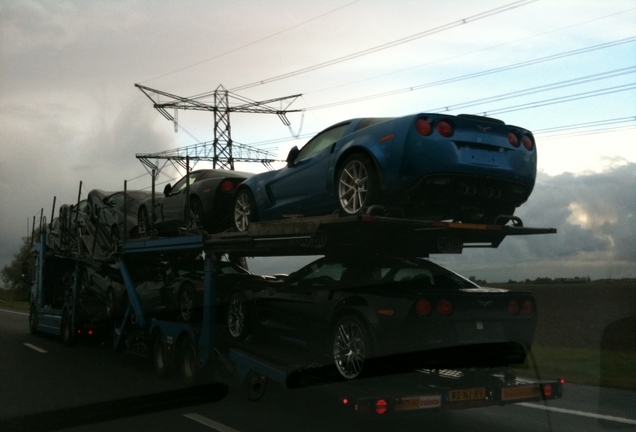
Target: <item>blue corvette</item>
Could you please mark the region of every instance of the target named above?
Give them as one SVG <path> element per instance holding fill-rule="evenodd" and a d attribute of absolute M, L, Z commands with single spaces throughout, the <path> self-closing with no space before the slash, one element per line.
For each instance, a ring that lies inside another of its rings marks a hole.
<path fill-rule="evenodd" d="M 317 216 L 339 212 L 345 215 L 354 215 L 366 212 L 441 220 L 449 219 L 468 222 L 496 223 L 508 220 L 498 215 L 512 215 L 516 208 L 527 200 L 535 184 L 537 155 L 534 137 L 530 131 L 492 118 L 471 115 L 415 114 L 397 118 L 362 118 L 344 121 L 328 128 L 316 135 L 302 149 L 292 148 L 287 159 L 287 166 L 279 170 L 258 174 L 244 181 L 237 190 L 234 199 L 234 226 L 239 231 L 246 230 L 250 222 L 281 219 L 289 215 Z"/>

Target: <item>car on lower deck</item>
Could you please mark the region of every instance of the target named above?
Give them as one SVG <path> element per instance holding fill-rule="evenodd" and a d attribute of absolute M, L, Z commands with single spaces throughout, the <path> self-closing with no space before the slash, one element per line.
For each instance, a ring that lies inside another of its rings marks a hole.
<path fill-rule="evenodd" d="M 250 222 L 281 219 L 289 215 L 317 216 L 339 212 L 345 215 L 353 215 L 368 211 L 397 216 L 420 217 L 433 220 L 453 220 L 469 222 L 496 223 L 499 215 L 513 215 L 515 209 L 527 200 L 533 189 L 536 176 L 537 151 L 534 136 L 529 130 L 495 119 L 481 116 L 420 113 L 397 118 L 360 118 L 341 122 L 319 133 L 301 149 L 292 148 L 287 159 L 287 166 L 279 170 L 256 174 L 238 187 L 234 202 L 234 225 L 237 230 L 245 231 Z"/>
<path fill-rule="evenodd" d="M 350 379 L 358 377 L 364 370 L 382 363 L 395 366 L 447 368 L 498 367 L 523 363 L 533 341 L 537 318 L 535 301 L 531 293 L 482 287 L 426 259 L 379 256 L 325 256 L 280 280 L 265 279 L 245 281 L 234 288 L 228 299 L 227 325 L 230 338 L 239 343 L 252 335 L 259 335 L 314 355 L 317 361 L 335 365 L 341 376 Z"/>

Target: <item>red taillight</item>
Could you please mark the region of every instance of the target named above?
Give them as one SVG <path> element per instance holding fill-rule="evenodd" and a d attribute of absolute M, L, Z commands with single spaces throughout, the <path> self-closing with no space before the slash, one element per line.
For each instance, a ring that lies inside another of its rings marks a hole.
<path fill-rule="evenodd" d="M 527 134 L 523 136 L 522 141 L 523 145 L 527 150 L 531 151 L 534 147 L 534 142 L 533 138 L 529 135 L 527 135 Z"/>
<path fill-rule="evenodd" d="M 508 140 L 510 144 L 514 147 L 519 147 L 519 143 L 517 135 L 513 132 L 512 131 L 508 133 Z"/>
<path fill-rule="evenodd" d="M 348 398 L 343 398 L 342 401 L 343 404 L 346 405 L 350 402 L 349 401 Z"/>
<path fill-rule="evenodd" d="M 388 408 L 387 400 L 381 399 L 376 402 L 376 412 L 381 415 L 386 413 Z"/>
<path fill-rule="evenodd" d="M 445 316 L 450 316 L 453 312 L 453 307 L 451 302 L 447 300 L 440 300 L 437 304 L 437 311 L 440 315 Z"/>
<path fill-rule="evenodd" d="M 533 303 L 529 300 L 525 300 L 523 303 L 522 307 L 522 311 L 524 315 L 529 316 L 533 314 L 534 312 L 534 307 Z"/>
<path fill-rule="evenodd" d="M 416 312 L 419 316 L 424 317 L 428 316 L 431 314 L 433 307 L 432 309 L 432 305 L 429 300 L 423 299 L 421 299 L 416 302 Z"/>
<path fill-rule="evenodd" d="M 437 131 L 441 136 L 446 137 L 450 137 L 453 135 L 454 131 L 452 126 L 449 122 L 442 120 L 437 125 Z"/>
<path fill-rule="evenodd" d="M 508 311 L 513 315 L 518 315 L 520 309 L 519 305 L 517 301 L 513 299 L 514 300 L 510 300 L 508 307 Z"/>
<path fill-rule="evenodd" d="M 553 388 L 552 390 L 552 385 L 548 384 L 545 384 L 541 386 L 542 392 L 544 398 L 548 398 L 552 396 Z"/>
<path fill-rule="evenodd" d="M 93 335 L 93 330 L 89 330 L 88 333 L 88 335 Z"/>
<path fill-rule="evenodd" d="M 431 120 L 427 118 L 420 118 L 416 120 L 415 127 L 418 133 L 425 136 L 430 135 L 432 131 Z"/>
<path fill-rule="evenodd" d="M 226 192 L 231 192 L 234 188 L 234 184 L 230 181 L 226 180 L 222 182 L 221 186 L 222 190 Z"/>

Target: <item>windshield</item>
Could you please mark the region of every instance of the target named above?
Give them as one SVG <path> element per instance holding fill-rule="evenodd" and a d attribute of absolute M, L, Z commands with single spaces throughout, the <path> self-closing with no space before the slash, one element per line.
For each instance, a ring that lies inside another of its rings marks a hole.
<path fill-rule="evenodd" d="M 0 8 L 0 431 L 381 431 L 577 431 L 636 430 L 636 1 L 632 0 L 499 0 L 151 1 L 4 0 Z"/>

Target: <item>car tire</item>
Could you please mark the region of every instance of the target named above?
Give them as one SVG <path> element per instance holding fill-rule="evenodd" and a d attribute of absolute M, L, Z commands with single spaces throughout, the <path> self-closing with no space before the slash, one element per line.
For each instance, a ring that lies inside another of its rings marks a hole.
<path fill-rule="evenodd" d="M 341 376 L 346 379 L 353 379 L 359 377 L 364 371 L 364 363 L 369 357 L 371 349 L 369 333 L 365 324 L 358 318 L 352 315 L 348 315 L 340 319 L 333 328 L 332 339 L 333 357 L 336 368 Z"/>
<path fill-rule="evenodd" d="M 236 231 L 246 231 L 250 223 L 258 221 L 257 211 L 254 197 L 253 196 L 249 189 L 243 188 L 235 196 L 233 208 L 233 224 Z"/>
<path fill-rule="evenodd" d="M 150 236 L 151 226 L 149 217 L 148 212 L 145 206 L 141 206 L 139 210 L 138 215 L 138 227 L 139 237 L 146 237 Z"/>
<path fill-rule="evenodd" d="M 33 304 L 32 304 L 30 309 L 29 318 L 29 330 L 31 334 L 37 334 L 38 314 L 37 307 Z"/>
<path fill-rule="evenodd" d="M 180 313 L 180 318 L 185 322 L 189 323 L 195 320 L 195 288 L 189 283 L 185 283 L 180 289 L 178 295 L 178 306 Z"/>
<path fill-rule="evenodd" d="M 72 326 L 72 322 L 70 313 L 68 309 L 65 309 L 62 316 L 61 329 L 61 336 L 63 344 L 68 347 L 72 346 L 74 343 L 74 336 Z"/>
<path fill-rule="evenodd" d="M 192 197 L 190 200 L 190 205 L 188 222 L 187 229 L 193 231 L 200 231 L 204 230 L 204 214 L 203 207 L 202 203 L 200 199 L 196 197 Z"/>
<path fill-rule="evenodd" d="M 198 384 L 201 378 L 201 370 L 198 365 L 198 361 L 197 348 L 194 342 L 190 336 L 187 336 L 180 347 L 179 354 L 179 367 L 183 381 L 188 386 L 194 386 Z"/>
<path fill-rule="evenodd" d="M 374 163 L 368 156 L 361 154 L 353 154 L 346 159 L 340 166 L 336 180 L 336 192 L 340 209 L 343 215 L 356 215 L 360 214 L 368 207 L 377 203 L 379 194 L 379 183 Z"/>
<path fill-rule="evenodd" d="M 152 360 L 155 371 L 159 377 L 165 378 L 169 376 L 172 371 L 167 364 L 167 346 L 163 336 L 159 331 L 155 336 L 153 340 L 152 351 Z"/>
<path fill-rule="evenodd" d="M 236 292 L 231 294 L 227 303 L 226 322 L 230 338 L 235 341 L 243 341 L 247 337 L 249 329 L 249 324 L 246 301 L 242 293 Z"/>
<path fill-rule="evenodd" d="M 113 290 L 110 286 L 107 291 L 106 298 L 106 315 L 108 319 L 113 319 L 115 315 L 116 311 L 116 306 L 114 292 Z"/>

